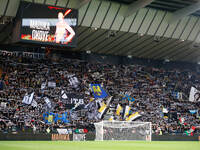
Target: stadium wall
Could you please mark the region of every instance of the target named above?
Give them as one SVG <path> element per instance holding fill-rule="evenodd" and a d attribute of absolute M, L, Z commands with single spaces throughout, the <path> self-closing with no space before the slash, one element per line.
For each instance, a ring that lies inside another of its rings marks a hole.
<path fill-rule="evenodd" d="M 164 68 L 169 69 L 178 68 L 183 69 L 188 68 L 195 71 L 200 72 L 200 65 L 194 63 L 184 62 L 170 61 L 172 62 L 166 62 L 163 60 L 159 60 L 147 59 L 132 57 L 133 58 L 128 58 L 125 56 L 115 56 L 111 55 L 95 54 L 94 53 L 88 54 L 84 52 L 77 52 L 62 50 L 53 50 L 50 55 L 50 57 L 56 56 L 64 58 L 75 59 L 77 59 L 92 63 L 112 64 L 113 65 L 129 65 L 133 64 L 149 66 L 159 68 Z M 28 52 L 45 54 L 45 49 L 40 48 L 36 47 L 29 48 L 20 46 L 15 46 L 15 47 L 8 45 L 1 45 L 0 43 L 0 51 L 17 52 L 18 52 L 22 55 L 23 52 Z"/>
<path fill-rule="evenodd" d="M 199 136 L 195 135 L 197 136 L 189 136 L 183 135 L 185 136 L 181 135 L 152 135 L 152 140 L 155 141 L 198 141 L 199 140 Z"/>
<path fill-rule="evenodd" d="M 45 134 L 0 134 L 0 141 L 45 141 L 58 140 L 73 141 L 73 135 L 65 135 L 67 136 L 60 135 L 60 138 L 59 135 Z M 152 135 L 152 141 L 200 141 L 200 136 L 197 135 L 193 136 L 174 135 L 173 135 Z M 88 141 L 94 141 L 95 139 L 95 134 L 93 133 L 89 133 L 85 135 L 85 140 Z"/>
<path fill-rule="evenodd" d="M 50 141 L 51 139 L 51 134 L 0 134 L 0 141 Z"/>

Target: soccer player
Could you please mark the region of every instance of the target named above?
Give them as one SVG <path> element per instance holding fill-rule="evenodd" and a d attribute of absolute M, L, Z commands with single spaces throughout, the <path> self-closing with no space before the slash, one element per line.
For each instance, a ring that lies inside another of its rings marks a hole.
<path fill-rule="evenodd" d="M 74 31 L 64 20 L 64 16 L 62 12 L 59 12 L 58 15 L 59 22 L 56 25 L 56 34 L 55 32 L 56 43 L 66 43 L 71 42 L 72 38 L 75 36 L 75 32 Z M 68 36 L 68 32 L 70 33 Z"/>

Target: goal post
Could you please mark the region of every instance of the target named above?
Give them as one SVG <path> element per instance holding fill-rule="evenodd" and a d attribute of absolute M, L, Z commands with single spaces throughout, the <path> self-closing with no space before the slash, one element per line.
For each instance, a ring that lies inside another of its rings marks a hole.
<path fill-rule="evenodd" d="M 108 140 L 124 140 L 129 141 L 127 140 L 144 141 L 151 141 L 151 133 L 152 135 L 151 128 L 151 122 L 137 122 L 119 121 L 102 121 L 98 123 L 95 123 L 96 136 L 95 140 L 101 141 Z"/>

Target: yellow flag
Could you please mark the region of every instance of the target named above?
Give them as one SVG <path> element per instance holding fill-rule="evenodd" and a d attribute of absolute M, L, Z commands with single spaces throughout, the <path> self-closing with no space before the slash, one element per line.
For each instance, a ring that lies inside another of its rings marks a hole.
<path fill-rule="evenodd" d="M 122 108 L 120 105 L 120 104 L 117 105 L 116 113 L 119 117 L 120 113 L 120 112 Z"/>
<path fill-rule="evenodd" d="M 136 113 L 134 113 L 127 118 L 126 121 L 131 121 L 141 116 L 137 111 Z"/>
<path fill-rule="evenodd" d="M 98 86 L 94 86 L 92 87 L 95 94 L 99 96 L 102 94 L 101 88 Z"/>
<path fill-rule="evenodd" d="M 112 115 L 109 119 L 109 121 L 114 121 L 113 118 L 113 117 Z"/>
<path fill-rule="evenodd" d="M 48 122 L 52 122 L 53 120 L 53 115 L 49 115 L 48 118 Z"/>

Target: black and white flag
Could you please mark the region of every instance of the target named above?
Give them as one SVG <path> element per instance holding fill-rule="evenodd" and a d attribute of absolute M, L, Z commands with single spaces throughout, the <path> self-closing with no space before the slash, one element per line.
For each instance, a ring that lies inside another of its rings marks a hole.
<path fill-rule="evenodd" d="M 30 105 L 32 102 L 34 94 L 34 92 L 30 94 L 31 95 L 27 94 L 25 95 L 22 101 L 22 103 Z"/>
<path fill-rule="evenodd" d="M 41 84 L 41 90 L 44 90 L 46 87 L 46 82 L 45 82 Z"/>
<path fill-rule="evenodd" d="M 79 89 L 79 84 L 80 84 L 77 77 L 76 78 L 75 74 L 71 75 L 68 75 L 68 80 L 70 84 L 72 87 L 72 88 Z"/>
<path fill-rule="evenodd" d="M 84 95 L 80 95 L 75 93 L 68 93 L 67 96 L 68 97 L 65 101 L 66 107 L 69 109 L 73 109 L 71 108 L 75 107 L 76 104 L 83 105 L 85 105 L 84 100 Z"/>
<path fill-rule="evenodd" d="M 31 106 L 36 107 L 37 107 L 37 103 L 33 98 L 31 105 Z"/>
<path fill-rule="evenodd" d="M 191 87 L 189 98 L 189 101 L 194 102 L 200 102 L 200 91 L 195 88 L 196 87 Z"/>
<path fill-rule="evenodd" d="M 57 87 L 56 86 L 56 82 L 49 81 L 48 83 L 48 87 L 53 88 Z"/>
<path fill-rule="evenodd" d="M 52 108 L 52 105 L 50 100 L 48 99 L 50 98 L 45 97 L 44 100 L 46 103 L 48 107 L 48 108 Z"/>
<path fill-rule="evenodd" d="M 67 99 L 68 98 L 66 93 L 63 89 L 61 92 L 61 98 L 63 99 Z"/>

